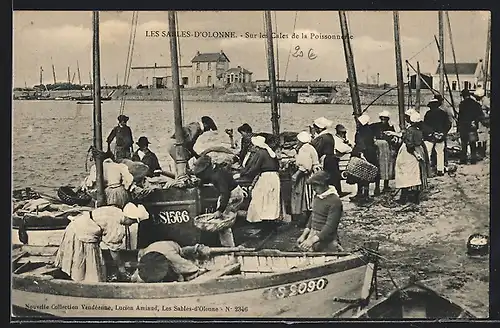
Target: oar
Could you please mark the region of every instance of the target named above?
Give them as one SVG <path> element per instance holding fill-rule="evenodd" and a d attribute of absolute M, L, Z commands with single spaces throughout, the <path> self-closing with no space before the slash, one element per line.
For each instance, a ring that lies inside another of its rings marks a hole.
<path fill-rule="evenodd" d="M 220 254 L 236 252 L 253 252 L 257 249 L 253 248 L 237 247 L 236 247 L 210 247 L 210 253 L 213 254 Z"/>

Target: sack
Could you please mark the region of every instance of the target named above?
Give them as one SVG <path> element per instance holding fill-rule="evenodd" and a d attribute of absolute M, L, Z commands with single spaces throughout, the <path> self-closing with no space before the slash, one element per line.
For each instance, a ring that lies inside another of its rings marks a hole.
<path fill-rule="evenodd" d="M 132 175 L 134 179 L 134 182 L 140 182 L 145 178 L 149 171 L 149 167 L 145 164 L 141 162 L 137 162 L 127 159 L 123 159 L 119 162 L 122 164 L 125 164 L 128 168 L 129 171 Z"/>
<path fill-rule="evenodd" d="M 356 157 L 351 157 L 349 161 L 346 169 L 348 176 L 351 176 L 367 182 L 374 182 L 378 174 L 378 168 L 374 165 L 363 159 Z"/>

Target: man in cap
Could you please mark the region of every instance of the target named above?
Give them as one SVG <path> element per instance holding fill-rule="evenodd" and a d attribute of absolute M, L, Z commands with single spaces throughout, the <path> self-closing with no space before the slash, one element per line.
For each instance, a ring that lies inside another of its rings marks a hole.
<path fill-rule="evenodd" d="M 313 127 L 315 138 L 311 141 L 311 145 L 315 148 L 320 160 L 323 158 L 323 170 L 329 173 L 328 177 L 329 177 L 328 183 L 336 188 L 338 193 L 342 196 L 347 195 L 341 191 L 341 178 L 340 171 L 338 167 L 338 160 L 334 154 L 335 148 L 335 141 L 333 136 L 329 129 L 332 125 L 334 123 L 324 117 L 321 117 L 314 120 Z"/>
<path fill-rule="evenodd" d="M 114 153 L 116 162 L 121 160 L 125 158 L 130 160 L 133 149 L 133 141 L 132 132 L 130 128 L 127 124 L 129 117 L 125 115 L 119 115 L 117 119 L 118 121 L 118 125 L 114 127 L 108 136 L 107 140 L 108 150 L 110 149 L 111 144 L 115 139 L 115 149 Z"/>
<path fill-rule="evenodd" d="M 196 260 L 200 260 L 207 259 L 210 254 L 210 248 L 201 244 L 197 244 L 193 246 L 180 247 L 180 245 L 173 241 L 156 241 L 138 252 L 138 267 L 131 278 L 132 282 L 141 282 L 152 283 L 161 282 L 188 281 L 208 271 L 199 267 L 195 263 Z"/>
<path fill-rule="evenodd" d="M 318 171 L 306 181 L 313 187 L 315 194 L 312 206 L 312 214 L 307 226 L 297 241 L 298 247 L 304 251 L 316 251 L 320 252 L 329 251 L 343 251 L 338 239 L 338 235 L 337 231 L 343 212 L 343 205 L 334 187 L 328 185 L 329 178 L 327 173 L 323 171 Z"/>
<path fill-rule="evenodd" d="M 479 103 L 470 97 L 470 93 L 468 89 L 464 89 L 461 93 L 463 100 L 459 105 L 458 122 L 457 126 L 460 135 L 461 145 L 461 149 L 460 164 L 467 164 L 467 155 L 468 145 L 470 148 L 471 154 L 470 163 L 474 165 L 477 161 L 477 149 L 476 142 L 478 138 L 477 131 L 479 122 L 484 118 L 484 114 Z"/>
<path fill-rule="evenodd" d="M 193 172 L 203 183 L 207 184 L 211 183 L 218 192 L 218 198 L 216 211 L 214 213 L 214 218 L 219 218 L 222 216 L 236 216 L 245 198 L 245 192 L 234 179 L 231 173 L 223 167 L 212 163 L 211 158 L 205 154 L 195 162 L 193 168 Z M 233 234 L 230 227 L 219 232 L 220 242 L 222 246 L 229 247 L 234 247 L 235 245 Z"/>
<path fill-rule="evenodd" d="M 424 117 L 424 122 L 430 129 L 433 133 L 423 134 L 424 142 L 430 158 L 434 149 L 436 156 L 436 160 L 437 176 L 444 176 L 445 162 L 445 141 L 448 133 L 451 128 L 452 124 L 447 113 L 440 109 L 438 99 L 431 99 L 427 105 L 429 109 Z"/>
<path fill-rule="evenodd" d="M 137 151 L 135 151 L 132 157 L 132 161 L 142 162 L 148 166 L 149 170 L 146 176 L 151 177 L 153 176 L 155 172 L 162 171 L 156 154 L 152 152 L 149 148 L 150 143 L 146 136 L 141 136 L 136 143 L 139 148 Z"/>

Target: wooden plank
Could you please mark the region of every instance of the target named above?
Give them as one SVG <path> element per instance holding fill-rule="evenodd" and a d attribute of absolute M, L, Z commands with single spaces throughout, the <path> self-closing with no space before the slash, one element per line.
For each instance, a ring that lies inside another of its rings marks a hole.
<path fill-rule="evenodd" d="M 19 263 L 27 263 L 29 262 L 34 263 L 41 262 L 50 263 L 54 262 L 55 258 L 55 256 L 26 256 L 24 257 L 19 259 L 18 262 Z"/>
<path fill-rule="evenodd" d="M 45 275 L 53 273 L 59 271 L 59 268 L 53 267 L 45 266 L 43 267 L 37 268 L 33 270 L 26 272 L 25 272 L 20 275 Z"/>
<path fill-rule="evenodd" d="M 226 266 L 220 269 L 212 271 L 210 271 L 199 276 L 190 281 L 190 282 L 201 283 L 211 280 L 216 279 L 222 276 L 227 274 L 232 273 L 240 269 L 241 265 L 240 263 L 235 263 Z"/>
<path fill-rule="evenodd" d="M 375 267 L 375 263 L 369 263 L 366 270 L 363 285 L 361 292 L 361 299 L 367 299 L 370 295 L 371 288 L 372 284 Z"/>
<path fill-rule="evenodd" d="M 242 271 L 249 272 L 253 272 L 257 271 L 258 267 L 258 263 L 257 258 L 256 256 L 248 256 L 244 258 L 246 259 L 242 265 Z"/>
<path fill-rule="evenodd" d="M 28 252 L 26 251 L 22 251 L 21 253 L 15 256 L 12 260 L 12 264 L 14 264 L 18 262 L 21 258 L 28 254 Z"/>

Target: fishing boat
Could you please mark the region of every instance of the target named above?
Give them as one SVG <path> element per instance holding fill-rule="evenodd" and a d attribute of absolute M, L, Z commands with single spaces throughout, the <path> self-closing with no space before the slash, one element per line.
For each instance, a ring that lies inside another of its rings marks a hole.
<path fill-rule="evenodd" d="M 203 317 L 328 318 L 348 304 L 359 303 L 360 309 L 370 296 L 374 286 L 376 271 L 376 261 L 368 247 L 353 253 L 302 253 L 273 250 L 233 249 L 229 248 L 212 249 L 210 258 L 197 264 L 208 271 L 192 280 L 184 282 L 158 283 L 107 282 L 97 283 L 81 283 L 65 279 L 64 274 L 52 265 L 57 247 L 20 246 L 13 249 L 12 299 L 13 314 L 17 316 L 100 317 Z M 126 261 L 127 270 L 133 272 L 137 266 L 137 251 L 122 251 L 121 255 Z M 111 263 L 110 253 L 103 249 L 103 255 L 107 263 Z"/>
<path fill-rule="evenodd" d="M 260 95 L 251 95 L 247 96 L 245 102 L 250 103 L 270 103 L 271 101 L 270 97 L 268 96 L 263 95 L 259 94 Z"/>
<path fill-rule="evenodd" d="M 339 312 L 334 315 L 338 317 L 370 319 L 390 319 L 394 320 L 405 319 L 470 319 L 479 318 L 478 314 L 449 298 L 443 296 L 435 290 L 419 282 L 413 282 L 404 287 L 394 291 L 386 297 L 374 302 L 362 310 L 354 309 L 350 308 Z"/>

